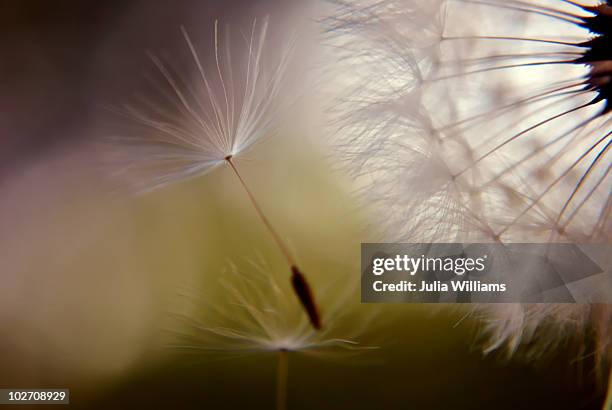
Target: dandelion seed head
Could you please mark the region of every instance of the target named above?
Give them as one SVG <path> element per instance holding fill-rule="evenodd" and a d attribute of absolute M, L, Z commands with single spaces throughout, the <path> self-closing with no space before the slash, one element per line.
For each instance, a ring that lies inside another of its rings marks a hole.
<path fill-rule="evenodd" d="M 610 79 L 607 25 L 600 23 L 609 19 L 605 12 L 610 6 L 589 7 L 549 1 L 487 1 L 454 0 L 423 3 L 409 0 L 389 0 L 385 1 L 331 2 L 335 9 L 325 21 L 329 43 L 338 50 L 340 64 L 354 73 L 340 83 L 342 97 L 332 110 L 338 153 L 362 187 L 367 200 L 375 202 L 388 222 L 389 238 L 404 240 L 441 241 L 486 237 L 499 237 L 502 241 L 537 240 L 543 241 L 600 240 L 608 237 L 610 120 L 608 106 Z M 455 229 L 432 230 L 423 220 L 429 218 Z M 424 30 L 429 36 L 422 48 L 414 44 Z M 425 215 L 407 221 L 408 209 L 414 215 Z M 479 25 L 462 24 L 478 18 Z"/>
<path fill-rule="evenodd" d="M 610 147 L 612 136 L 610 109 L 611 64 L 610 39 L 610 3 L 539 0 L 450 0 L 427 2 L 409 0 L 356 1 L 352 2 L 330 1 L 330 15 L 323 20 L 327 41 L 338 52 L 338 63 L 353 74 L 336 82 L 341 96 L 330 111 L 335 124 L 333 140 L 337 142 L 337 155 L 355 179 L 364 202 L 373 206 L 377 224 L 382 224 L 388 240 L 412 242 L 609 242 L 612 229 L 609 216 L 611 208 Z M 506 349 L 510 354 L 525 349 L 534 358 L 566 341 L 588 335 L 594 339 L 598 365 L 608 365 L 610 354 L 610 308 L 604 305 L 522 305 L 482 306 L 490 338 L 486 351 Z"/>

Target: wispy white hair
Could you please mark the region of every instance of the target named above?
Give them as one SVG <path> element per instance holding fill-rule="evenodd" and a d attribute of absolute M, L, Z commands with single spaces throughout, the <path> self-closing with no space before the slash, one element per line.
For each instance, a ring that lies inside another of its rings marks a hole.
<path fill-rule="evenodd" d="M 170 346 L 178 350 L 205 355 L 209 353 L 234 355 L 238 356 L 282 351 L 299 353 L 331 359 L 348 355 L 353 355 L 376 347 L 363 344 L 372 316 L 355 318 L 351 303 L 355 295 L 353 287 L 349 292 L 339 291 L 332 286 L 321 290 L 324 328 L 320 330 L 314 329 L 296 301 L 288 282 L 279 280 L 278 275 L 264 260 L 255 262 L 251 262 L 248 268 L 240 268 L 232 263 L 220 283 L 223 303 L 211 304 L 201 304 L 201 299 L 190 291 L 186 293 L 189 302 L 187 312 L 177 315 L 183 328 L 178 334 L 178 339 Z"/>
<path fill-rule="evenodd" d="M 601 107 L 590 103 L 596 95 L 581 78 L 586 70 L 582 64 L 554 64 L 558 59 L 580 54 L 567 46 L 558 45 L 565 36 L 587 41 L 590 33 L 572 24 L 552 19 L 530 23 L 530 13 L 507 14 L 505 8 L 539 10 L 536 2 L 468 1 L 365 0 L 348 2 L 332 1 L 331 17 L 326 19 L 328 40 L 339 58 L 341 79 L 336 82 L 344 96 L 332 110 L 337 126 L 335 136 L 340 158 L 344 158 L 370 200 L 380 205 L 390 239 L 425 241 L 471 240 L 486 241 L 589 241 L 609 238 L 609 171 L 606 165 L 610 123 L 609 115 L 599 115 Z M 543 50 L 534 30 L 565 34 Z M 512 35 L 537 41 L 508 41 Z M 478 19 L 480 25 L 462 25 L 465 20 Z"/>
<path fill-rule="evenodd" d="M 268 18 L 261 23 L 254 21 L 243 47 L 231 43 L 229 31 L 221 41 L 217 20 L 214 26 L 214 41 L 210 49 L 214 55 L 201 59 L 199 48 L 182 28 L 186 52 L 190 55 L 191 67 L 187 74 L 180 72 L 176 61 L 165 62 L 151 54 L 151 59 L 159 71 L 159 79 L 155 80 L 156 96 L 144 98 L 115 110 L 127 118 L 126 131 L 109 141 L 113 148 L 109 159 L 114 166 L 115 173 L 128 179 L 138 191 L 147 190 L 165 185 L 174 181 L 204 174 L 224 163 L 226 158 L 238 155 L 248 150 L 263 137 L 272 135 L 287 107 L 288 96 L 282 92 L 295 41 L 289 41 L 283 49 L 272 52 L 265 47 L 268 28 Z M 212 64 L 205 64 L 212 57 Z"/>
<path fill-rule="evenodd" d="M 612 333 L 610 328 L 612 324 L 612 309 L 610 305 L 600 304 L 593 304 L 577 307 L 571 304 L 506 304 L 502 305 L 492 305 L 480 309 L 492 314 L 484 318 L 485 326 L 485 332 L 490 336 L 485 345 L 485 353 L 502 350 L 511 355 L 521 350 L 523 354 L 530 358 L 537 358 L 547 354 L 556 348 L 565 344 L 578 341 L 578 347 L 583 350 L 579 354 L 587 356 L 594 355 L 597 364 L 603 364 L 609 361 L 612 350 Z M 588 353 L 584 348 L 585 339 L 592 339 L 595 344 L 594 350 Z"/>
<path fill-rule="evenodd" d="M 608 151 L 610 136 L 610 116 L 595 101 L 594 91 L 585 80 L 588 66 L 563 61 L 580 55 L 569 42 L 587 41 L 593 36 L 577 24 L 580 15 L 589 15 L 569 2 L 552 1 L 450 0 L 371 0 L 329 1 L 329 15 L 323 20 L 328 43 L 337 53 L 342 76 L 335 82 L 342 96 L 331 111 L 335 121 L 334 137 L 339 154 L 358 183 L 365 202 L 373 204 L 389 240 L 408 242 L 607 242 L 610 236 L 610 183 Z M 586 346 L 585 338 L 594 337 L 599 366 L 610 365 L 611 309 L 609 305 L 568 304 L 564 305 L 511 305 L 483 306 L 489 339 L 485 351 L 504 349 L 512 354 L 528 343 L 531 358 L 565 341 L 578 338 L 580 346 Z"/>

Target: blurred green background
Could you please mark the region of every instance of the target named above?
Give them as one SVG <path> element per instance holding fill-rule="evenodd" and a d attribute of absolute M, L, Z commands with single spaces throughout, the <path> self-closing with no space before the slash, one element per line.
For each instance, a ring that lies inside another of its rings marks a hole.
<path fill-rule="evenodd" d="M 183 302 L 179 294 L 187 287 L 194 296 L 213 298 L 206 303 L 224 303 L 227 294 L 211 295 L 230 260 L 240 265 L 261 255 L 282 275 L 286 269 L 281 255 L 271 242 L 229 169 L 221 168 L 211 174 L 125 202 L 100 194 L 100 182 L 70 171 L 50 195 L 30 191 L 47 176 L 66 166 L 66 157 L 34 166 L 15 186 L 27 185 L 26 193 L 8 189 L 16 201 L 33 201 L 37 204 L 9 241 L 17 251 L 3 257 L 5 279 L 17 281 L 14 303 L 2 309 L 6 332 L 2 340 L 3 364 L 0 374 L 0 385 L 8 387 L 70 387 L 73 408 L 272 408 L 274 401 L 276 355 L 263 352 L 244 357 L 187 354 L 165 347 L 171 340 L 166 330 L 182 325 L 173 316 Z M 357 340 L 364 345 L 381 347 L 354 357 L 323 360 L 290 352 L 288 408 L 417 408 L 422 409 L 523 408 L 596 408 L 601 399 L 590 381 L 588 368 L 581 370 L 570 349 L 537 365 L 482 356 L 477 346 L 476 325 L 453 307 L 402 305 L 360 305 L 356 296 L 343 308 L 351 312 L 352 323 L 343 323 L 343 327 L 361 327 L 360 317 L 376 316 Z M 274 222 L 289 241 L 316 290 L 332 282 L 353 284 L 359 280 L 359 243 L 365 238 L 366 217 L 356 209 L 341 178 L 335 178 L 324 153 L 303 136 L 283 134 L 256 148 L 249 156 L 256 159 L 237 162 Z"/>

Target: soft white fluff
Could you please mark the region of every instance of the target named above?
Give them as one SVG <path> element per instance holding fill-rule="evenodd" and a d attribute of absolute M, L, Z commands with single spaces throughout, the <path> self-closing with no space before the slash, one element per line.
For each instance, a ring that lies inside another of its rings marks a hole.
<path fill-rule="evenodd" d="M 564 12 L 585 14 L 567 2 L 551 1 L 469 1 L 362 0 L 356 1 L 330 1 L 329 16 L 324 20 L 327 39 L 338 55 L 342 76 L 336 82 L 342 96 L 332 111 L 337 127 L 333 130 L 339 153 L 362 188 L 366 201 L 374 204 L 390 240 L 421 242 L 525 242 L 610 241 L 609 156 L 595 161 L 605 142 L 588 149 L 610 131 L 609 114 L 584 123 L 602 107 L 588 107 L 563 115 L 558 115 L 591 101 L 593 94 L 569 87 L 586 72 L 584 65 L 533 65 L 518 68 L 518 64 L 567 59 L 574 48 L 552 43 L 513 40 L 509 37 L 576 42 L 590 38 L 589 33 L 566 21 L 537 13 L 552 8 Z M 533 358 L 570 339 L 582 347 L 590 337 L 595 341 L 595 353 L 601 367 L 609 365 L 612 314 L 610 306 L 602 305 L 510 305 L 482 307 L 489 339 L 485 351 L 504 349 L 512 353 L 522 350 Z M 592 163 L 596 164 L 577 191 L 579 181 Z M 493 39 L 484 36 L 508 37 Z"/>
<path fill-rule="evenodd" d="M 315 356 L 335 358 L 339 356 L 351 355 L 375 348 L 361 344 L 364 331 L 368 329 L 369 319 L 359 316 L 360 326 L 351 325 L 357 318 L 348 318 L 354 313 L 349 307 L 348 299 L 355 296 L 353 291 L 339 294 L 334 285 L 320 291 L 325 308 L 323 313 L 325 326 L 322 330 L 314 330 L 296 300 L 287 280 L 279 280 L 279 275 L 263 261 L 251 263 L 245 273 L 233 263 L 220 281 L 222 288 L 216 292 L 222 299 L 222 303 L 201 303 L 202 299 L 190 291 L 188 311 L 178 316 L 186 326 L 179 333 L 179 339 L 171 346 L 182 351 L 202 354 L 223 352 L 231 355 L 254 354 L 284 351 L 302 353 Z"/>
<path fill-rule="evenodd" d="M 225 159 L 245 152 L 261 139 L 274 133 L 280 118 L 286 111 L 288 96 L 282 92 L 294 44 L 292 39 L 284 49 L 271 51 L 265 48 L 268 25 L 267 19 L 260 24 L 254 21 L 249 35 L 237 42 L 231 42 L 229 31 L 222 39 L 216 21 L 214 29 L 214 41 L 206 47 L 196 44 L 183 28 L 185 44 L 183 55 L 189 56 L 189 74 L 178 74 L 180 65 L 172 62 L 163 62 L 158 56 L 150 56 L 159 73 L 153 92 L 138 92 L 148 96 L 115 110 L 127 118 L 124 125 L 125 131 L 111 140 L 111 153 L 108 158 L 117 174 L 127 179 L 139 191 L 152 189 L 179 180 L 203 174 L 224 163 Z M 211 54 L 201 57 L 201 49 Z"/>

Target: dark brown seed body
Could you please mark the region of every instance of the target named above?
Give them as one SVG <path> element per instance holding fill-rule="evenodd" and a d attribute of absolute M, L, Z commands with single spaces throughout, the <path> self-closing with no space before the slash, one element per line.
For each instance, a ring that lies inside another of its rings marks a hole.
<path fill-rule="evenodd" d="M 291 266 L 292 274 L 291 280 L 294 290 L 300 301 L 307 313 L 310 321 L 314 328 L 318 330 L 322 327 L 320 315 L 311 289 L 305 277 L 296 266 Z"/>

